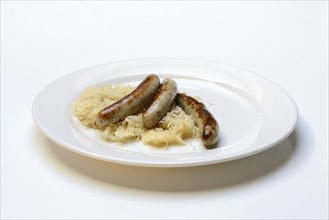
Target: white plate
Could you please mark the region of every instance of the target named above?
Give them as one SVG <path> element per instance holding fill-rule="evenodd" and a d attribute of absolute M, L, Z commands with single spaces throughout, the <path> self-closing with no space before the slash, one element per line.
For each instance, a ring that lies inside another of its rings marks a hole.
<path fill-rule="evenodd" d="M 32 108 L 33 119 L 47 137 L 58 144 L 72 151 L 97 159 L 119 163 L 143 166 L 167 167 L 192 166 L 223 162 L 248 156 L 257 153 L 277 144 L 288 136 L 294 129 L 297 121 L 298 113 L 295 103 L 286 92 L 271 82 L 249 72 L 234 67 L 216 63 L 194 60 L 172 59 L 145 59 L 112 63 L 93 67 L 72 73 L 58 79 L 42 89 L 35 99 Z M 175 146 L 163 149 L 146 146 L 140 142 L 136 142 L 125 145 L 104 142 L 96 131 L 82 127 L 69 110 L 72 104 L 86 87 L 92 85 L 101 85 L 107 83 L 120 83 L 136 85 L 151 73 L 156 73 L 162 79 L 168 76 L 176 81 L 181 92 L 185 92 L 192 96 L 199 96 L 218 121 L 220 126 L 220 141 L 215 149 L 207 150 L 198 142 L 190 140 L 186 146 Z"/>

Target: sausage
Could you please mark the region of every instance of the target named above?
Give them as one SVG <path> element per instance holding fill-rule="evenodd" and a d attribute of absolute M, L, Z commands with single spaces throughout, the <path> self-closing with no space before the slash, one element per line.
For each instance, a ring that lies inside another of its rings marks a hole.
<path fill-rule="evenodd" d="M 203 103 L 199 102 L 193 98 L 184 94 L 180 93 L 177 96 L 177 103 L 187 114 L 192 116 L 194 118 L 195 122 L 201 133 L 201 139 L 205 147 L 209 149 L 213 148 L 216 143 L 218 142 L 219 136 L 218 134 L 219 128 L 218 124 L 216 120 L 210 112 L 208 111 Z"/>
<path fill-rule="evenodd" d="M 164 79 L 156 95 L 153 99 L 151 103 L 144 111 L 142 115 L 142 118 L 143 126 L 147 128 L 151 128 L 153 127 L 165 116 L 172 106 L 175 100 L 177 93 L 177 85 L 175 81 L 171 79 L 167 78 L 165 79 Z"/>
<path fill-rule="evenodd" d="M 96 118 L 96 122 L 99 127 L 103 128 L 111 124 L 117 123 L 125 118 L 130 115 L 134 114 L 138 112 L 153 98 L 157 91 L 160 85 L 159 77 L 153 74 L 150 74 L 138 85 L 136 89 L 132 91 L 132 92 L 121 99 L 100 111 Z"/>

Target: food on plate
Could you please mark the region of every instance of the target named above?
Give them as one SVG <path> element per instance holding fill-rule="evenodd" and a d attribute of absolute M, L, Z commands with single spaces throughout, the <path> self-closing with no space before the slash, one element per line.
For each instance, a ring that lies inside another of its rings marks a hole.
<path fill-rule="evenodd" d="M 203 103 L 198 101 L 191 97 L 181 93 L 180 92 L 177 96 L 177 104 L 188 114 L 192 116 L 195 122 L 201 133 L 201 139 L 203 143 L 207 148 L 211 147 L 217 143 L 219 138 L 218 135 L 219 126 L 216 120 L 210 112 L 208 111 Z"/>
<path fill-rule="evenodd" d="M 184 139 L 191 138 L 197 138 L 199 133 L 192 117 L 188 115 L 178 106 L 174 106 L 167 114 L 157 125 L 156 127 L 149 129 L 145 128 L 142 123 L 142 113 L 137 114 L 126 117 L 123 121 L 107 126 L 102 133 L 102 137 L 105 141 L 120 142 L 124 143 L 132 141 L 141 140 L 143 143 L 154 146 L 163 147 L 173 145 L 184 145 L 185 143 Z"/>
<path fill-rule="evenodd" d="M 151 74 L 143 81 L 138 85 L 136 89 L 121 99 L 105 108 L 97 115 L 96 120 L 97 125 L 101 128 L 103 128 L 107 126 L 118 122 L 126 118 L 127 116 L 132 115 L 140 111 L 149 101 L 155 95 L 158 90 L 160 83 L 158 76 Z"/>
<path fill-rule="evenodd" d="M 98 129 L 100 128 L 96 122 L 96 118 L 99 112 L 111 104 L 112 104 L 128 94 L 134 90 L 131 86 L 121 85 L 112 85 L 110 84 L 108 85 L 96 87 L 91 86 L 87 87 L 73 104 L 72 108 L 72 112 L 81 122 L 85 127 Z"/>
<path fill-rule="evenodd" d="M 151 102 L 151 103 L 143 112 L 142 116 L 142 120 L 144 127 L 149 128 L 151 128 L 155 126 L 167 113 L 171 108 L 175 100 L 177 93 L 177 85 L 175 81 L 171 79 L 167 78 L 165 79 L 164 79 L 157 93 Z"/>
<path fill-rule="evenodd" d="M 167 78 L 163 80 L 161 84 L 158 76 L 151 74 L 135 88 L 127 85 L 108 85 L 97 87 L 88 87 L 72 106 L 72 112 L 85 127 L 96 129 L 101 133 L 101 136 L 105 141 L 125 143 L 133 141 L 140 140 L 144 143 L 150 145 L 163 147 L 171 145 L 184 145 L 187 138 L 201 139 L 203 144 L 208 148 L 213 145 L 218 141 L 218 125 L 216 121 L 203 104 L 188 96 L 178 92 L 177 84 L 174 80 Z"/>

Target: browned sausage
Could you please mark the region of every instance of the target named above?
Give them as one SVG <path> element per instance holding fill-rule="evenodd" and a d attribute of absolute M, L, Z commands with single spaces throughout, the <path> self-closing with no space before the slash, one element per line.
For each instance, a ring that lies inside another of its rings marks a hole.
<path fill-rule="evenodd" d="M 145 109 L 142 116 L 142 120 L 144 127 L 148 128 L 152 128 L 153 127 L 165 116 L 172 106 L 175 100 L 175 98 L 177 94 L 177 85 L 175 81 L 171 79 L 167 78 L 165 79 L 164 79 L 162 84 L 159 89 L 156 95 L 149 106 Z"/>
<path fill-rule="evenodd" d="M 109 124 L 113 124 L 118 122 L 122 120 L 128 116 L 136 113 L 142 109 L 155 95 L 160 85 L 160 81 L 157 75 L 151 74 L 137 86 L 137 88 L 129 94 L 118 101 L 114 103 L 100 111 L 96 118 L 96 122 L 98 126 L 102 128 L 108 126 Z"/>
<path fill-rule="evenodd" d="M 201 139 L 203 143 L 207 148 L 211 148 L 218 142 L 219 136 L 218 134 L 219 128 L 218 124 L 216 120 L 210 112 L 208 111 L 203 103 L 199 102 L 193 98 L 184 94 L 180 93 L 177 96 L 177 103 L 185 112 L 193 117 L 201 133 Z"/>

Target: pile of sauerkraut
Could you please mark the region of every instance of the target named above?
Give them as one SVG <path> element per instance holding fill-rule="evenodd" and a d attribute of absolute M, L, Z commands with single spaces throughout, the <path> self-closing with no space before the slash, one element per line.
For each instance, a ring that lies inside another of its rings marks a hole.
<path fill-rule="evenodd" d="M 188 115 L 178 106 L 174 106 L 158 124 L 155 128 L 149 129 L 144 128 L 142 122 L 142 113 L 126 117 L 123 121 L 110 125 L 103 129 L 99 128 L 96 123 L 96 116 L 100 111 L 109 105 L 119 100 L 134 90 L 134 88 L 124 85 L 106 85 L 101 87 L 88 87 L 81 95 L 73 105 L 72 110 L 73 114 L 78 118 L 85 127 L 97 129 L 101 132 L 101 136 L 105 141 L 114 142 L 119 142 L 123 143 L 140 140 L 146 144 L 160 147 L 172 145 L 184 145 L 187 138 L 197 138 L 199 133 L 192 117 Z"/>

